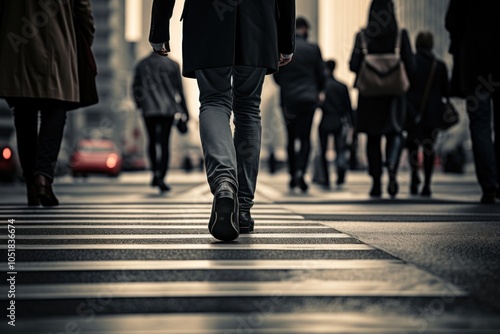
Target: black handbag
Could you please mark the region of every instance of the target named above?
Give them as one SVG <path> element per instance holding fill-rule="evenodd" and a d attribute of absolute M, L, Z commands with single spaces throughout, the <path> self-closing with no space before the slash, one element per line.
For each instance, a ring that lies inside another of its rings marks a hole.
<path fill-rule="evenodd" d="M 188 131 L 188 125 L 187 127 L 188 118 L 182 113 L 181 112 L 181 117 L 177 120 L 176 125 L 176 126 L 178 130 L 181 134 L 186 134 Z"/>
<path fill-rule="evenodd" d="M 459 113 L 449 99 L 447 99 L 443 104 L 443 113 L 441 118 L 440 121 L 439 129 L 443 131 L 445 131 L 449 129 L 455 125 L 459 123 Z"/>
<path fill-rule="evenodd" d="M 97 67 L 93 53 L 89 42 L 84 35 L 79 22 L 75 14 L 73 15 L 77 49 L 77 56 L 80 99 L 78 106 L 81 107 L 85 107 L 97 104 L 99 100 L 96 83 Z"/>

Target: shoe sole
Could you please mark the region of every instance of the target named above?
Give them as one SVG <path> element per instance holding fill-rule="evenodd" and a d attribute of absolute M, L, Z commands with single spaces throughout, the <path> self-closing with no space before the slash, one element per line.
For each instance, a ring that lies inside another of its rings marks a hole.
<path fill-rule="evenodd" d="M 222 241 L 232 241 L 238 238 L 240 232 L 236 227 L 235 229 L 236 224 L 234 220 L 234 209 L 235 203 L 233 199 L 229 197 L 221 197 L 215 201 L 214 206 L 214 212 L 209 223 L 209 230 L 211 235 L 215 238 Z"/>
<path fill-rule="evenodd" d="M 240 226 L 240 234 L 249 234 L 254 231 L 254 230 L 253 226 L 252 228 L 248 227 L 244 227 Z"/>

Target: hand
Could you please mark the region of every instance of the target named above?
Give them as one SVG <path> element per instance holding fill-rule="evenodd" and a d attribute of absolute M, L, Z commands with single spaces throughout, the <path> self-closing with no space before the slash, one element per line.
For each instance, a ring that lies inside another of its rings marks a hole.
<path fill-rule="evenodd" d="M 292 61 L 293 55 L 285 55 L 281 53 L 280 52 L 280 57 L 278 65 L 281 67 L 282 66 L 284 66 L 288 64 Z"/>
<path fill-rule="evenodd" d="M 165 49 L 161 49 L 163 50 L 154 50 L 155 53 L 161 56 L 167 57 L 169 54 L 167 50 Z"/>
<path fill-rule="evenodd" d="M 168 56 L 169 50 L 165 47 L 165 43 L 152 43 L 150 42 L 154 52 L 159 55 L 162 56 Z"/>

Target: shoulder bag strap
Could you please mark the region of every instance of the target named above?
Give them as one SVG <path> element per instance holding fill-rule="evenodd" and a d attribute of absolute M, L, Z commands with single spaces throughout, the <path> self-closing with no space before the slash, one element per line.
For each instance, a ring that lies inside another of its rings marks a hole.
<path fill-rule="evenodd" d="M 402 35 L 401 30 L 398 30 L 397 32 L 395 48 L 395 53 L 396 55 L 400 55 L 401 53 L 401 45 Z"/>
<path fill-rule="evenodd" d="M 368 47 L 366 38 L 364 30 L 361 30 L 360 33 L 360 38 L 362 51 L 364 55 L 367 55 L 368 53 Z"/>
<path fill-rule="evenodd" d="M 435 74 L 437 66 L 437 60 L 434 60 L 432 65 L 430 74 L 427 83 L 422 100 L 419 111 L 419 120 L 420 120 L 423 114 L 429 95 L 432 84 Z"/>

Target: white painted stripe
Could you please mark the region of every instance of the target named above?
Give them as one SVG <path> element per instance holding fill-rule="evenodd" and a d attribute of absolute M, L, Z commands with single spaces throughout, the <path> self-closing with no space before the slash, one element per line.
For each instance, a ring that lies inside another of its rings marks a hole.
<path fill-rule="evenodd" d="M 157 209 L 151 208 L 138 208 L 130 209 L 127 205 L 127 208 L 119 209 L 103 209 L 99 208 L 79 209 L 25 209 L 5 210 L 1 210 L 2 214 L 24 214 L 22 215 L 43 214 L 85 214 L 105 213 L 107 214 L 120 213 L 124 214 L 125 213 L 140 214 L 144 213 L 151 214 L 179 214 L 186 213 L 209 214 L 211 209 L 210 207 L 202 208 L 194 208 L 190 207 L 166 209 L 158 208 Z M 295 215 L 289 211 L 283 209 L 279 209 L 252 209 L 252 215 L 265 214 L 278 214 Z"/>
<path fill-rule="evenodd" d="M 44 220 L 16 220 L 15 224 L 18 227 L 24 224 L 46 224 L 50 223 L 51 225 L 68 224 L 99 224 L 128 224 L 132 225 L 139 224 L 155 224 L 159 225 L 182 224 L 199 224 L 208 225 L 208 217 L 205 219 L 166 219 L 162 218 L 142 219 L 143 218 L 123 220 L 125 219 L 101 219 L 91 220 L 93 219 L 85 220 L 52 220 L 48 219 Z M 261 219 L 257 219 L 255 224 L 259 226 L 262 224 L 290 225 L 299 224 L 309 224 L 316 225 L 320 224 L 319 222 L 300 220 L 292 220 L 288 221 L 285 219 L 277 220 Z M 4 228 L 6 228 L 7 224 L 4 224 Z"/>
<path fill-rule="evenodd" d="M 82 298 L 101 298 L 105 296 L 115 298 L 209 297 L 268 297 L 272 296 L 291 297 L 394 297 L 441 297 L 444 290 L 456 296 L 466 295 L 463 291 L 455 287 L 435 280 L 430 284 L 419 284 L 411 285 L 406 282 L 401 283 L 381 281 L 322 281 L 314 280 L 294 282 L 287 281 L 273 282 L 209 282 L 205 281 L 189 282 L 147 282 L 105 283 L 18 285 L 18 291 L 15 298 L 19 300 L 25 299 L 44 300 Z M 2 294 L 1 299 L 5 300 L 7 296 Z"/>
<path fill-rule="evenodd" d="M 199 209 L 210 210 L 213 204 L 187 203 L 189 202 L 178 203 L 174 203 L 164 202 L 166 203 L 152 204 L 139 204 L 135 203 L 117 204 L 102 204 L 98 203 L 88 204 L 80 204 L 76 203 L 72 204 L 61 203 L 57 208 L 38 208 L 28 207 L 25 205 L 16 205 L 6 206 L 0 204 L 0 211 L 12 210 L 13 209 L 34 211 L 39 210 L 43 212 L 49 212 L 63 210 L 82 210 L 105 209 L 115 209 L 119 210 L 124 209 L 167 209 L 171 208 L 176 209 Z M 258 204 L 252 208 L 252 212 L 255 210 L 282 210 L 287 212 L 291 212 L 282 205 Z"/>
<path fill-rule="evenodd" d="M 16 235 L 16 240 L 69 240 L 102 239 L 106 240 L 121 239 L 137 239 L 141 240 L 146 239 L 204 239 L 209 238 L 213 239 L 213 236 L 209 234 L 170 234 L 166 235 L 158 234 L 153 235 L 147 234 L 109 234 L 103 235 L 96 234 L 92 235 Z M 264 238 L 287 239 L 306 239 L 310 238 L 319 239 L 335 239 L 352 238 L 344 233 L 305 234 L 293 234 L 295 233 L 286 234 L 280 233 L 272 234 L 266 233 L 268 234 L 243 234 L 239 236 L 239 239 L 259 239 Z M 1 235 L 0 239 L 7 239 L 8 235 Z"/>
<path fill-rule="evenodd" d="M 22 250 L 227 250 L 250 251 L 262 250 L 277 251 L 361 251 L 374 250 L 376 249 L 365 244 L 227 244 L 220 243 L 216 244 L 68 244 L 46 245 L 25 245 L 17 244 L 15 249 Z M 7 249 L 7 245 L 0 245 L 0 249 Z"/>
<path fill-rule="evenodd" d="M 70 324 L 77 324 L 77 328 L 84 333 L 101 334 L 127 334 L 131 333 L 152 334 L 238 334 L 242 333 L 265 334 L 364 334 L 368 333 L 379 334 L 389 334 L 416 333 L 420 327 L 410 321 L 407 314 L 400 315 L 368 314 L 364 312 L 337 312 L 323 313 L 301 312 L 291 313 L 273 312 L 275 299 L 270 299 L 270 303 L 262 303 L 262 309 L 258 310 L 256 317 L 254 313 L 204 314 L 136 314 L 98 315 L 90 321 L 82 321 L 82 317 L 57 317 L 30 319 L 24 319 L 16 325 L 16 333 L 29 334 L 59 332 Z M 500 330 L 500 320 L 493 316 L 463 316 L 444 313 L 434 319 L 425 322 L 425 333 L 434 334 L 497 334 Z"/>
<path fill-rule="evenodd" d="M 33 271 L 86 271 L 95 270 L 99 271 L 118 270 L 335 270 L 342 270 L 356 269 L 361 270 L 379 268 L 386 269 L 390 267 L 405 265 L 402 261 L 398 260 L 316 260 L 305 259 L 301 260 L 193 260 L 137 261 L 64 261 L 30 262 L 20 262 L 15 265 L 18 272 Z M 5 271 L 8 271 L 6 264 Z"/>
<path fill-rule="evenodd" d="M 173 229 L 208 229 L 207 224 L 201 225 L 132 225 L 76 225 L 34 225 L 30 226 L 22 225 L 16 226 L 16 229 L 161 229 L 159 230 L 166 229 L 168 230 Z M 263 225 L 259 223 L 257 229 L 261 230 L 264 229 L 287 229 L 291 230 L 312 229 L 332 229 L 332 227 L 327 226 L 323 225 L 313 226 L 291 226 L 288 224 L 283 224 Z"/>
<path fill-rule="evenodd" d="M 105 219 L 126 218 L 133 219 L 137 218 L 148 219 L 152 218 L 170 220 L 170 219 L 193 218 L 204 218 L 208 220 L 210 216 L 210 212 L 202 214 L 193 214 L 189 213 L 181 214 L 152 214 L 139 212 L 127 214 L 95 214 L 91 212 L 83 214 L 59 214 L 56 212 L 49 214 L 21 214 L 14 216 L 10 214 L 5 215 L 0 213 L 0 221 L 5 220 L 4 224 L 7 224 L 6 221 L 13 218 L 17 220 L 25 219 L 45 219 L 47 220 L 63 218 L 68 219 Z M 270 219 L 293 220 L 304 220 L 304 217 L 296 215 L 283 214 L 283 215 L 260 214 L 252 215 L 252 217 L 256 219 Z"/>

